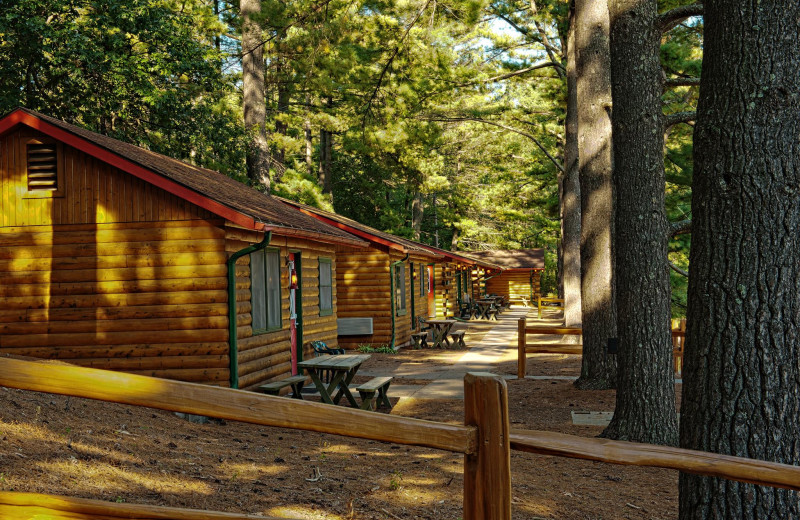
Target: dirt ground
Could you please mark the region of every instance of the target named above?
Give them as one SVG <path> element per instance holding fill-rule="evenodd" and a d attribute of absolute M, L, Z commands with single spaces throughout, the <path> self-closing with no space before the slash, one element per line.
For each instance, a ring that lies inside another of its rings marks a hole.
<path fill-rule="evenodd" d="M 57 494 L 119 502 L 140 503 L 308 519 L 460 519 L 461 515 L 463 457 L 445 452 L 230 422 L 191 423 L 168 412 L 2 388 L 0 392 L 0 489 Z M 513 519 L 664 519 L 677 517 L 677 472 L 665 470 L 637 468 L 512 452 Z M 577 391 L 568 380 L 508 380 L 511 428 L 547 430 L 590 437 L 600 434 L 602 427 L 572 426 L 571 410 L 612 411 L 615 397 L 613 391 Z M 392 414 L 462 424 L 464 401 L 403 399 L 393 408 Z M 375 371 L 393 364 L 411 361 L 433 365 L 445 362 L 446 352 L 403 350 L 396 354 L 374 354 L 361 370 Z M 529 357 L 529 375 L 578 375 L 580 358 L 571 356 L 535 355 Z M 498 366 L 497 373 L 516 373 L 513 362 Z M 397 378 L 393 384 L 421 384 L 425 382 Z M 481 326 L 469 330 L 472 341 L 479 339 Z"/>

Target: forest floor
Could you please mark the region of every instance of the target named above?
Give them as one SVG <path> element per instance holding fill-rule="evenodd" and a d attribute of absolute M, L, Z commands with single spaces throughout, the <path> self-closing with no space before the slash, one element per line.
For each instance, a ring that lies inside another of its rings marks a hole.
<path fill-rule="evenodd" d="M 2 388 L 0 392 L 0 490 L 45 493 L 130 503 L 140 503 L 306 519 L 461 519 L 463 456 L 441 451 L 223 421 L 195 424 L 164 411 Z M 621 466 L 578 460 L 512 452 L 512 508 L 513 519 L 664 519 L 677 517 L 677 471 Z M 529 355 L 527 379 L 507 379 L 511 428 L 553 431 L 588 437 L 600 435 L 602 426 L 573 426 L 571 411 L 613 411 L 615 399 L 614 391 L 578 391 L 569 379 L 579 374 L 580 361 L 578 356 Z M 395 378 L 392 388 L 405 389 L 392 399 L 394 415 L 463 424 L 463 400 L 459 398 L 415 398 L 412 390 L 430 384 L 432 380 L 410 374 Z M 425 366 L 428 371 L 452 369 L 466 352 L 454 350 L 401 350 L 395 354 L 374 354 L 360 369 L 366 373 L 404 373 L 401 368 Z M 488 322 L 464 323 L 468 348 L 491 336 L 494 325 Z M 494 365 L 494 373 L 511 376 L 517 371 L 511 347 L 508 355 Z M 552 376 L 544 380 L 529 376 Z"/>

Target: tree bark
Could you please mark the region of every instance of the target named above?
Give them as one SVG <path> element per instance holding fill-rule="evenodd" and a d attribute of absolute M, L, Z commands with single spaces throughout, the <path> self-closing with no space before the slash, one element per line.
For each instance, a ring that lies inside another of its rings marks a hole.
<path fill-rule="evenodd" d="M 270 163 L 268 140 L 266 128 L 265 69 L 263 54 L 263 32 L 259 18 L 261 14 L 261 0 L 240 0 L 240 12 L 242 19 L 242 54 L 243 110 L 245 129 L 251 136 L 246 158 L 247 172 L 249 178 L 254 185 L 261 185 L 268 193 L 270 189 L 269 163 Z"/>
<path fill-rule="evenodd" d="M 581 217 L 580 188 L 578 162 L 578 110 L 577 87 L 575 79 L 574 38 L 574 28 L 571 27 L 568 37 L 567 48 L 567 107 L 565 127 L 565 171 L 562 175 L 561 189 L 562 237 L 561 245 L 562 253 L 562 273 L 565 326 L 570 327 L 581 327 L 581 274 L 580 249 Z M 575 336 L 570 337 L 574 339 L 579 339 Z"/>
<path fill-rule="evenodd" d="M 612 132 L 610 115 L 611 99 L 609 32 L 609 18 L 607 2 L 600 0 L 575 0 L 575 47 L 578 114 L 578 134 L 581 205 L 581 234 L 580 241 L 581 289 L 583 320 L 583 351 L 581 375 L 575 385 L 583 389 L 607 389 L 616 387 L 617 373 L 617 356 L 607 353 L 608 339 L 616 336 L 616 301 L 614 287 L 613 231 L 614 201 L 612 170 Z"/>
<path fill-rule="evenodd" d="M 414 192 L 412 203 L 412 221 L 413 239 L 419 242 L 421 234 L 422 221 L 424 213 L 423 201 L 421 192 L 417 188 Z"/>
<path fill-rule="evenodd" d="M 278 93 L 277 102 L 277 118 L 275 124 L 275 131 L 277 135 L 286 136 L 288 131 L 288 125 L 282 118 L 286 117 L 289 110 L 290 94 L 288 80 L 288 74 L 284 72 L 285 66 L 281 64 L 279 58 L 276 72 Z M 277 147 L 274 159 L 275 174 L 273 181 L 279 183 L 286 169 L 286 154 L 285 149 L 282 145 Z"/>
<path fill-rule="evenodd" d="M 619 340 L 617 394 L 615 413 L 603 435 L 610 438 L 657 444 L 676 445 L 678 438 L 670 329 L 670 288 L 667 261 L 667 243 L 668 225 L 664 207 L 665 187 L 661 101 L 660 32 L 656 29 L 657 5 L 656 0 L 610 0 L 612 97 L 613 101 L 613 144 L 615 207 L 615 271 L 618 320 L 617 327 Z"/>
<path fill-rule="evenodd" d="M 695 143 L 692 213 L 693 217 L 681 431 L 682 447 L 796 465 L 800 464 L 800 300 L 800 263 L 796 260 L 800 244 L 800 82 L 800 4 L 793 0 L 773 2 L 706 0 L 705 5 L 705 39 Z M 800 500 L 796 492 L 681 474 L 680 481 L 680 515 L 681 519 L 730 518 L 800 518 Z"/>
<path fill-rule="evenodd" d="M 322 129 L 320 131 L 319 160 L 319 182 L 322 187 L 322 192 L 331 196 L 332 194 L 332 180 L 331 176 L 332 156 L 332 132 Z M 327 106 L 332 108 L 332 98 L 328 97 Z"/>

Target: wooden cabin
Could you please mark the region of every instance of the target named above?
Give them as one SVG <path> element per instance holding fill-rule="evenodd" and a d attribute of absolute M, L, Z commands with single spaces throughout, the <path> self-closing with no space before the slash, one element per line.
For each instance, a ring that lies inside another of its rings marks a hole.
<path fill-rule="evenodd" d="M 433 307 L 433 315 L 440 318 L 459 316 L 460 308 L 466 294 L 473 301 L 480 296 L 480 279 L 481 273 L 490 272 L 499 272 L 501 268 L 490 263 L 470 257 L 466 254 L 448 251 L 430 246 L 425 246 L 435 252 L 442 255 L 443 259 L 435 265 L 433 273 L 434 279 L 432 283 L 434 292 L 432 297 Z"/>
<path fill-rule="evenodd" d="M 82 129 L 29 110 L 18 109 L 0 119 L 0 331 L 0 354 L 56 359 L 79 365 L 245 389 L 293 373 L 293 362 L 309 354 L 308 341 L 319 339 L 337 345 L 336 249 L 342 247 L 357 249 L 367 243 L 342 230 L 325 224 L 221 174 L 185 163 Z M 290 303 L 294 303 L 297 319 L 291 320 Z"/>
<path fill-rule="evenodd" d="M 442 255 L 419 243 L 392 235 L 367 226 L 340 215 L 290 201 L 283 201 L 329 225 L 335 226 L 368 242 L 370 248 L 359 250 L 347 245 L 337 246 L 336 284 L 339 324 L 339 343 L 343 348 L 354 349 L 361 345 L 382 346 L 387 345 L 397 347 L 410 344 L 412 333 L 419 328 L 419 318 L 432 317 L 428 307 L 434 300 L 435 262 L 444 259 Z"/>
<path fill-rule="evenodd" d="M 467 255 L 480 261 L 489 263 L 501 269 L 501 271 L 494 271 L 490 269 L 478 274 L 476 278 L 483 286 L 477 290 L 490 294 L 495 294 L 507 297 L 512 304 L 524 304 L 529 305 L 540 296 L 540 276 L 544 268 L 544 251 L 540 249 L 521 249 L 519 250 L 499 250 L 472 252 L 468 252 Z"/>

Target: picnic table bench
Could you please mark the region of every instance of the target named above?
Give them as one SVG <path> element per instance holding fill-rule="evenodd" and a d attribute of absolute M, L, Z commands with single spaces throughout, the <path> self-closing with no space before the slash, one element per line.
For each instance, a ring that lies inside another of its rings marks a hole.
<path fill-rule="evenodd" d="M 304 375 L 296 375 L 282 380 L 269 383 L 262 385 L 257 388 L 258 391 L 265 394 L 278 396 L 283 388 L 291 386 L 292 392 L 291 397 L 303 400 L 302 391 L 306 378 Z"/>
<path fill-rule="evenodd" d="M 362 403 L 360 408 L 363 410 L 373 410 L 373 401 L 377 408 L 383 406 L 391 409 L 392 407 L 387 395 L 388 389 L 393 378 L 390 376 L 376 377 L 364 383 L 357 385 L 356 388 L 360 395 Z M 377 401 L 375 399 L 377 393 Z"/>

